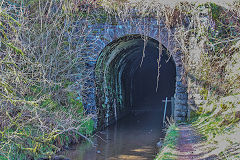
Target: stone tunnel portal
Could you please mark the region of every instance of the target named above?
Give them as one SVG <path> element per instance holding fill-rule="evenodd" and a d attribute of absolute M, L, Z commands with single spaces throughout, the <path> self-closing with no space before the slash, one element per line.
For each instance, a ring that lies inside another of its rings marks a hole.
<path fill-rule="evenodd" d="M 96 87 L 97 91 L 96 97 L 97 107 L 99 108 L 98 117 L 98 126 L 106 126 L 125 115 L 131 111 L 155 111 L 159 110 L 163 111 L 163 100 L 167 97 L 173 97 L 175 92 L 176 76 L 176 68 L 175 63 L 165 47 L 159 44 L 159 42 L 151 38 L 144 41 L 142 35 L 129 35 L 131 36 L 126 36 L 112 42 L 107 46 L 104 49 L 99 56 L 95 69 L 96 77 Z M 168 107 L 167 114 L 169 117 L 171 113 L 171 107 Z M 158 65 L 159 58 L 160 54 L 160 62 Z M 161 49 L 159 53 L 159 45 Z"/>

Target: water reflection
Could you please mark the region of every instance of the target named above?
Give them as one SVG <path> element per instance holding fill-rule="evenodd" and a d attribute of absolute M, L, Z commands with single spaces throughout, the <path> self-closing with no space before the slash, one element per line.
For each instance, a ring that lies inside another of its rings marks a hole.
<path fill-rule="evenodd" d="M 73 160 L 149 160 L 154 159 L 157 152 L 156 144 L 163 135 L 161 123 L 162 117 L 162 113 L 159 111 L 155 111 L 153 112 L 146 112 L 136 115 L 130 114 L 119 121 L 115 124 L 96 134 L 93 139 L 95 145 L 94 147 L 89 143 L 73 146 L 73 150 L 69 150 L 61 153 Z"/>

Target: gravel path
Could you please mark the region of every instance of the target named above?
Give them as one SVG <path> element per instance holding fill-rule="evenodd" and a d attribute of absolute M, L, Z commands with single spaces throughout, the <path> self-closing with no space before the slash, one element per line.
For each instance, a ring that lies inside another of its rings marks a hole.
<path fill-rule="evenodd" d="M 177 128 L 179 128 L 179 136 L 178 140 L 177 149 L 178 160 L 213 160 L 217 159 L 216 156 L 210 156 L 206 157 L 203 155 L 207 154 L 207 153 L 206 149 L 205 152 L 202 147 L 204 146 L 201 139 L 202 139 L 202 136 L 196 132 L 192 126 L 190 125 L 181 125 Z"/>

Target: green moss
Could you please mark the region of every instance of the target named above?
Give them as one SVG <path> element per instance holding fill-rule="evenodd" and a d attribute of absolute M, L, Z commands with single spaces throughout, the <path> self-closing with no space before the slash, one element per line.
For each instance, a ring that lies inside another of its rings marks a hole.
<path fill-rule="evenodd" d="M 178 158 L 170 151 L 174 151 L 177 144 L 177 140 L 179 136 L 179 134 L 177 126 L 175 124 L 171 124 L 173 125 L 170 125 L 167 131 L 164 141 L 163 146 L 160 151 L 158 155 L 156 156 L 155 160 L 165 160 L 174 159 Z"/>

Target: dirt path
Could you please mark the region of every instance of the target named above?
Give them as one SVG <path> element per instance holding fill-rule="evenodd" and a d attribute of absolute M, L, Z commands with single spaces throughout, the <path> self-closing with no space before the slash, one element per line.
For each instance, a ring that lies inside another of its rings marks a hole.
<path fill-rule="evenodd" d="M 204 145 L 202 140 L 202 136 L 196 132 L 192 126 L 190 125 L 181 125 L 177 128 L 179 128 L 179 136 L 178 140 L 177 149 L 178 160 L 215 160 L 216 158 L 215 156 L 211 156 L 205 157 L 205 156 L 207 153 L 207 151 L 203 149 Z"/>

